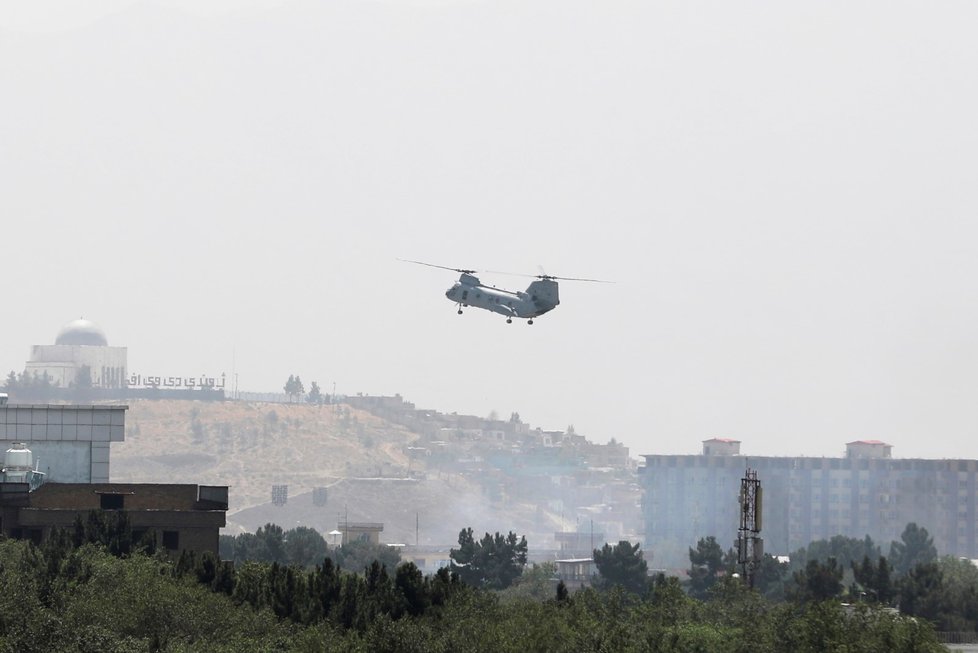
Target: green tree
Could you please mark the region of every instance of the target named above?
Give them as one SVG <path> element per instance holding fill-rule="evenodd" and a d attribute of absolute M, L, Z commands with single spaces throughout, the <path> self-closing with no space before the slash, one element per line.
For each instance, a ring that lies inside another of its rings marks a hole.
<path fill-rule="evenodd" d="M 306 402 L 313 404 L 319 404 L 323 403 L 324 399 L 321 389 L 317 382 L 314 380 L 311 384 L 309 392 L 306 398 Z"/>
<path fill-rule="evenodd" d="M 307 619 L 317 621 L 328 616 L 339 601 L 342 584 L 342 579 L 340 568 L 334 564 L 333 560 L 327 557 L 323 561 L 321 565 L 317 565 L 315 570 L 311 573 L 307 588 L 311 598 L 310 609 Z"/>
<path fill-rule="evenodd" d="M 891 568 L 886 558 L 881 556 L 877 563 L 877 567 L 875 577 L 871 587 L 876 593 L 876 597 L 879 602 L 888 605 L 893 599 L 895 590 L 891 574 Z"/>
<path fill-rule="evenodd" d="M 907 524 L 902 534 L 900 542 L 892 541 L 890 549 L 890 558 L 894 571 L 901 576 L 906 574 L 916 566 L 936 561 L 937 557 L 937 550 L 926 528 L 920 527 L 912 522 Z"/>
<path fill-rule="evenodd" d="M 723 561 L 724 554 L 722 549 L 714 536 L 709 536 L 699 540 L 695 549 L 689 547 L 689 557 L 690 561 L 689 580 L 690 595 L 701 600 L 707 598 L 709 591 L 714 585 L 725 567 Z"/>
<path fill-rule="evenodd" d="M 619 586 L 632 593 L 642 595 L 648 590 L 648 566 L 640 549 L 640 543 L 633 544 L 624 540 L 613 546 L 605 543 L 601 549 L 593 549 L 593 559 L 601 579 L 600 586 L 604 588 Z"/>
<path fill-rule="evenodd" d="M 288 397 L 290 402 L 297 398 L 301 399 L 305 392 L 304 385 L 299 375 L 290 375 L 283 388 Z"/>
<path fill-rule="evenodd" d="M 21 391 L 31 391 L 33 388 L 37 380 L 36 375 L 25 370 L 19 375 L 18 386 Z"/>
<path fill-rule="evenodd" d="M 785 592 L 785 580 L 787 576 L 789 565 L 785 562 L 780 562 L 773 556 L 769 554 L 764 554 L 755 572 L 754 583 L 755 589 L 767 598 L 776 601 L 783 600 Z"/>
<path fill-rule="evenodd" d="M 10 371 L 6 378 L 3 388 L 2 388 L 4 392 L 8 393 L 12 393 L 18 389 L 19 389 L 19 384 L 18 380 L 17 375 L 14 371 Z"/>
<path fill-rule="evenodd" d="M 395 618 L 405 613 L 415 617 L 420 616 L 429 607 L 431 599 L 429 588 L 423 574 L 412 561 L 397 566 L 394 582 L 400 601 L 393 615 Z"/>
<path fill-rule="evenodd" d="M 474 540 L 472 528 L 466 528 L 461 531 L 458 538 L 459 548 L 450 550 L 450 567 L 452 572 L 457 573 L 463 582 L 473 587 L 495 589 L 506 589 L 521 574 L 527 559 L 527 543 L 525 537 L 518 539 L 516 534 L 510 531 L 506 537 L 497 532 L 493 536 L 488 533 L 479 541 Z"/>
<path fill-rule="evenodd" d="M 84 520 L 79 514 L 75 517 L 72 536 L 73 545 L 77 548 L 85 544 L 98 544 L 103 546 L 114 556 L 125 556 L 130 554 L 134 547 L 129 517 L 125 511 L 113 511 L 91 510 Z"/>
<path fill-rule="evenodd" d="M 219 556 L 222 560 L 226 560 L 230 561 L 234 559 L 234 549 L 236 540 L 236 536 L 224 534 L 220 534 L 219 537 Z"/>
<path fill-rule="evenodd" d="M 288 562 L 285 547 L 285 538 L 283 530 L 280 526 L 268 523 L 253 534 L 245 533 L 234 536 L 231 541 L 220 541 L 221 553 L 222 558 L 228 558 L 239 564 L 246 561 L 273 562 L 284 564 Z"/>
<path fill-rule="evenodd" d="M 867 555 L 873 563 L 880 557 L 881 553 L 879 546 L 868 535 L 861 539 L 841 535 L 837 535 L 827 540 L 816 540 L 792 553 L 790 557 L 791 571 L 804 570 L 810 560 L 826 561 L 830 558 L 834 558 L 839 566 L 845 569 L 849 568 L 853 563 L 859 564 Z"/>
<path fill-rule="evenodd" d="M 328 547 L 326 541 L 320 533 L 312 528 L 300 526 L 284 532 L 283 536 L 284 542 L 284 555 L 287 563 L 305 568 L 310 568 L 322 562 L 327 553 Z"/>
<path fill-rule="evenodd" d="M 93 380 L 91 368 L 87 365 L 82 365 L 76 372 L 72 385 L 72 393 L 76 401 L 86 401 L 91 399 L 93 392 Z"/>
<path fill-rule="evenodd" d="M 970 560 L 949 556 L 945 556 L 936 561 L 941 574 L 941 607 L 940 616 L 937 626 L 940 631 L 975 631 L 978 627 L 978 568 Z"/>
<path fill-rule="evenodd" d="M 943 582 L 943 576 L 940 566 L 935 562 L 920 563 L 913 568 L 899 582 L 899 608 L 902 613 L 927 619 L 936 622 L 940 620 L 943 610 L 942 600 Z"/>
<path fill-rule="evenodd" d="M 875 563 L 866 555 L 861 564 L 851 563 L 855 582 L 868 600 L 886 605 L 892 600 L 894 591 L 892 583 L 890 567 L 886 557 L 882 556 Z"/>
<path fill-rule="evenodd" d="M 74 387 L 81 390 L 90 390 L 93 386 L 93 380 L 90 366 L 86 365 L 82 365 L 76 373 L 74 381 Z"/>
<path fill-rule="evenodd" d="M 502 591 L 500 596 L 504 600 L 527 599 L 540 601 L 553 598 L 554 592 L 553 582 L 557 575 L 557 567 L 555 562 L 547 561 L 539 564 L 535 563 L 524 569 L 522 573 L 508 589 Z"/>
<path fill-rule="evenodd" d="M 327 554 L 337 566 L 346 571 L 354 573 L 361 573 L 375 561 L 391 569 L 395 568 L 400 561 L 400 555 L 396 548 L 381 544 L 374 544 L 365 540 L 353 540 L 327 552 Z"/>
<path fill-rule="evenodd" d="M 794 599 L 801 602 L 813 601 L 817 602 L 833 598 L 841 593 L 843 588 L 842 581 L 843 569 L 834 558 L 830 558 L 823 563 L 818 560 L 809 560 L 804 570 L 795 572 L 793 578 L 795 586 L 792 594 Z"/>

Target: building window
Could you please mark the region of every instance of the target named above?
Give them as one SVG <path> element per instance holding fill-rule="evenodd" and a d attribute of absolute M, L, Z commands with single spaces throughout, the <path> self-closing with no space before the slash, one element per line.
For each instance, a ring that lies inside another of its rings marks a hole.
<path fill-rule="evenodd" d="M 124 507 L 124 495 L 120 494 L 100 494 L 100 508 L 103 510 L 122 510 Z"/>
<path fill-rule="evenodd" d="M 177 550 L 179 547 L 179 531 L 163 531 L 162 536 L 162 544 L 165 549 L 170 550 Z"/>

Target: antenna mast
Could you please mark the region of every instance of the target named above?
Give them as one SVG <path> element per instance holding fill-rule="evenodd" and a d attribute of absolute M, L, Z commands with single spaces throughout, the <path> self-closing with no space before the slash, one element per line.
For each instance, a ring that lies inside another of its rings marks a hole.
<path fill-rule="evenodd" d="M 742 566 L 744 582 L 753 589 L 755 573 L 763 557 L 763 539 L 759 536 L 762 523 L 762 491 L 760 482 L 757 478 L 757 472 L 748 467 L 741 481 L 740 502 L 740 525 L 737 542 L 738 556 L 738 563 Z"/>

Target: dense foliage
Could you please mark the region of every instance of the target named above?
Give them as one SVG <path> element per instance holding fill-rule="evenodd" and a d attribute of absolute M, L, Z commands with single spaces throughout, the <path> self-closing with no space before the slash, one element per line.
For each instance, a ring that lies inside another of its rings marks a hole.
<path fill-rule="evenodd" d="M 355 540 L 332 549 L 328 547 L 324 538 L 315 529 L 301 526 L 285 531 L 279 526 L 268 523 L 253 534 L 245 533 L 234 536 L 224 534 L 220 538 L 220 558 L 239 565 L 245 562 L 266 562 L 310 568 L 328 558 L 342 570 L 357 573 L 361 572 L 375 560 L 392 569 L 400 562 L 400 555 L 397 549 L 381 544 L 373 544 L 367 541 Z"/>
<path fill-rule="evenodd" d="M 232 572 L 209 556 L 186 556 L 176 562 L 137 553 L 121 558 L 94 544 L 63 548 L 64 543 L 40 548 L 22 541 L 0 541 L 0 650 L 117 651 L 459 651 L 521 652 L 526 651 L 828 651 L 938 651 L 932 631 L 924 624 L 864 608 L 847 615 L 837 603 L 827 602 L 804 606 L 769 603 L 738 585 L 720 584 L 708 603 L 687 597 L 674 579 L 658 578 L 647 598 L 640 599 L 619 589 L 606 592 L 583 590 L 560 601 L 519 598 L 503 603 L 495 593 L 467 588 L 444 572 L 425 579 L 410 562 L 391 573 L 375 564 L 363 575 L 345 574 L 328 562 L 309 573 L 268 563 L 247 563 Z"/>
<path fill-rule="evenodd" d="M 978 610 L 978 571 L 970 563 L 949 558 L 919 564 L 893 586 L 905 611 L 927 619 L 909 619 L 866 599 L 847 607 L 836 597 L 852 589 L 839 586 L 841 565 L 813 559 L 784 582 L 798 589 L 798 601 L 770 601 L 721 570 L 701 601 L 689 595 L 678 580 L 660 575 L 643 584 L 641 596 L 615 583 L 608 589 L 587 589 L 571 593 L 552 584 L 554 565 L 534 565 L 502 592 L 469 587 L 446 569 L 426 578 L 410 561 L 392 568 L 374 561 L 359 573 L 344 572 L 328 557 L 311 567 L 254 561 L 235 564 L 209 555 L 184 554 L 173 561 L 133 541 L 123 513 L 95 513 L 37 546 L 25 541 L 0 540 L 0 651 L 47 650 L 89 652 L 168 651 L 421 651 L 430 652 L 621 651 L 687 652 L 864 651 L 928 652 L 941 650 L 928 619 L 957 630 L 974 628 Z M 623 543 L 600 552 L 621 571 L 634 568 L 638 546 Z M 878 579 L 881 566 L 867 557 L 855 567 L 860 578 Z M 270 525 L 260 529 L 260 537 L 287 542 L 286 533 Z M 521 550 L 523 542 L 500 536 L 502 549 Z M 706 560 L 716 559 L 710 542 L 690 553 L 708 553 Z"/>

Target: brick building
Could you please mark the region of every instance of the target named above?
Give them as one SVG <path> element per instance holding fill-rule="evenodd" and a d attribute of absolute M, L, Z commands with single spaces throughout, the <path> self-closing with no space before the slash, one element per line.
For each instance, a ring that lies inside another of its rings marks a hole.
<path fill-rule="evenodd" d="M 7 537 L 29 539 L 39 543 L 48 537 L 54 528 L 72 529 L 77 517 L 85 519 L 91 510 L 124 511 L 129 519 L 135 541 L 148 532 L 153 532 L 158 548 L 175 553 L 185 550 L 218 552 L 219 532 L 224 525 L 228 503 L 228 487 L 181 484 L 114 484 L 110 483 L 78 484 L 45 483 L 31 493 L 26 483 L 1 483 L 0 488 L 0 532 Z"/>

